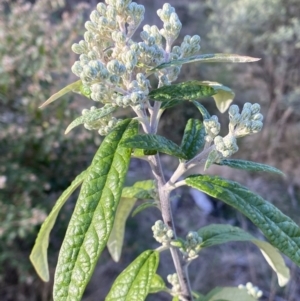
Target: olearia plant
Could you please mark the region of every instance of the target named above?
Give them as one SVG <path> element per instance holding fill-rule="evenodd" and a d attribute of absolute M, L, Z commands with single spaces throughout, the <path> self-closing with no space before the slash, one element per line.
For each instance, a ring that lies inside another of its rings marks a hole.
<path fill-rule="evenodd" d="M 132 38 L 144 17 L 144 7 L 128 0 L 105 0 L 106 4 L 99 3 L 84 26 L 87 30 L 82 41 L 72 47 L 73 51 L 79 55 L 79 60 L 74 63 L 72 70 L 80 79 L 53 95 L 44 105 L 48 104 L 71 90 L 80 93 L 97 103 L 89 109 L 84 109 L 81 116 L 71 123 L 66 132 L 81 124 L 90 130 L 98 130 L 99 134 L 105 136 L 90 166 L 78 176 L 61 196 L 41 228 L 30 258 L 37 272 L 44 281 L 49 281 L 47 254 L 50 233 L 60 209 L 74 190 L 81 185 L 80 193 L 61 248 L 55 274 L 53 295 L 54 301 L 76 301 L 81 299 L 101 253 L 106 245 L 115 262 L 120 259 L 123 241 L 125 222 L 137 199 L 147 200 L 135 209 L 135 213 L 154 205 L 161 211 L 161 219 L 152 226 L 154 237 L 160 245 L 156 250 L 146 250 L 131 263 L 116 279 L 104 301 L 145 300 L 148 294 L 165 291 L 175 300 L 187 301 L 192 300 L 204 301 L 217 300 L 256 300 L 262 296 L 262 291 L 248 282 L 246 286 L 217 288 L 205 295 L 192 291 L 189 280 L 188 265 L 198 257 L 205 248 L 230 241 L 250 241 L 258 247 L 278 277 L 279 285 L 283 286 L 288 282 L 290 274 L 277 248 L 300 266 L 300 228 L 288 217 L 271 204 L 239 184 L 219 177 L 205 174 L 206 170 L 213 164 L 225 165 L 234 168 L 255 171 L 264 171 L 282 174 L 278 169 L 263 164 L 229 158 L 238 151 L 237 139 L 260 131 L 264 123 L 259 104 L 246 103 L 242 109 L 231 103 L 235 94 L 228 88 L 218 83 L 205 81 L 190 81 L 174 84 L 182 65 L 187 63 L 226 62 L 240 63 L 257 61 L 258 59 L 231 54 L 198 54 L 200 47 L 200 36 L 186 36 L 180 46 L 174 44 L 182 27 L 174 8 L 167 4 L 157 11 L 164 28 L 145 25 L 140 35 L 142 41 L 136 43 Z M 232 206 L 246 216 L 262 231 L 269 242 L 259 240 L 236 226 L 212 224 L 199 229 L 191 229 L 184 238 L 177 236 L 170 204 L 170 192 L 183 185 L 195 188 Z M 187 121 L 181 144 L 177 144 L 157 134 L 158 125 L 164 111 L 183 102 L 192 102 L 202 115 L 201 119 L 194 118 Z M 140 181 L 129 187 L 123 187 L 131 157 L 142 158 L 149 163 L 154 180 Z M 223 113 L 229 108 L 229 129 L 227 136 L 221 137 L 219 118 L 210 115 L 199 100 L 209 96 L 213 97 L 219 110 Z M 156 273 L 161 252 L 171 252 L 174 267 L 167 279 L 171 287 Z M 159 153 L 170 155 L 178 159 L 178 167 L 169 179 L 165 179 Z M 115 112 L 130 106 L 137 117 L 120 120 L 114 117 Z M 203 174 L 184 176 L 194 166 L 203 167 Z M 157 88 L 151 87 L 149 76 L 157 77 Z"/>

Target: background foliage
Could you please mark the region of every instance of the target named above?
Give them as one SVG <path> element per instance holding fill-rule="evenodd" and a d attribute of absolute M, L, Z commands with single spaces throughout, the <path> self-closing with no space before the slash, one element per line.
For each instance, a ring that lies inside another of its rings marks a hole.
<path fill-rule="evenodd" d="M 41 284 L 29 262 L 28 257 L 39 226 L 60 194 L 77 174 L 87 166 L 100 140 L 99 135 L 79 128 L 64 136 L 64 131 L 70 121 L 79 115 L 81 97 L 70 103 L 74 95 L 68 95 L 56 104 L 42 111 L 37 107 L 53 93 L 74 80 L 69 68 L 76 59 L 70 49 L 72 44 L 81 34 L 90 9 L 95 5 L 81 4 L 70 0 L 65 3 L 59 0 L 16 1 L 0 0 L 0 177 L 0 299 L 5 301 L 40 300 L 51 300 L 51 283 Z M 295 0 L 269 0 L 179 1 L 168 1 L 175 7 L 183 24 L 182 37 L 188 33 L 201 34 L 203 53 L 224 52 L 243 54 L 263 58 L 259 63 L 241 66 L 233 65 L 185 65 L 180 80 L 193 78 L 217 80 L 233 88 L 236 93 L 236 103 L 240 104 L 246 101 L 258 102 L 262 105 L 267 121 L 262 134 L 245 138 L 239 157 L 270 164 L 283 170 L 287 175 L 286 179 L 258 174 L 234 173 L 223 167 L 211 169 L 232 179 L 237 179 L 273 202 L 299 224 L 300 172 L 299 152 L 300 146 L 300 75 L 300 2 Z M 250 281 L 264 290 L 265 300 L 297 300 L 300 295 L 298 284 L 300 280 L 299 270 L 289 262 L 292 269 L 292 281 L 284 290 L 279 287 L 257 251 L 250 246 L 236 243 L 204 253 L 191 270 L 192 286 L 205 293 L 217 285 L 236 285 Z M 116 275 L 134 258 L 147 247 L 156 246 L 151 236 L 151 226 L 158 216 L 155 210 L 150 209 L 149 213 L 141 213 L 128 221 L 126 234 L 127 244 L 119 265 L 112 262 L 106 252 L 103 256 L 83 300 L 102 300 Z M 201 207 L 195 207 L 196 198 L 188 191 L 181 191 L 181 198 L 175 197 L 174 206 L 179 235 L 185 235 L 188 229 L 194 229 L 209 223 L 229 222 L 251 231 L 252 224 L 223 205 L 221 209 L 213 200 L 208 201 L 214 206 L 209 214 Z M 162 121 L 161 133 L 176 142 L 180 142 L 186 120 L 198 113 L 187 104 L 168 111 Z M 70 211 L 74 204 L 72 198 L 60 216 L 60 223 L 54 229 L 50 245 L 50 265 L 53 270 Z M 136 1 L 146 6 L 146 23 L 159 23 L 154 12 L 162 5 L 160 0 L 148 1 Z M 133 160 L 128 179 L 130 183 L 145 176 L 148 172 L 144 164 Z M 160 268 L 162 276 L 171 260 L 167 257 L 162 259 Z M 172 169 L 173 163 L 165 156 L 164 165 Z M 216 112 L 214 105 L 206 102 L 211 112 Z M 104 288 L 99 289 L 99 278 Z M 257 238 L 261 233 L 253 233 Z"/>

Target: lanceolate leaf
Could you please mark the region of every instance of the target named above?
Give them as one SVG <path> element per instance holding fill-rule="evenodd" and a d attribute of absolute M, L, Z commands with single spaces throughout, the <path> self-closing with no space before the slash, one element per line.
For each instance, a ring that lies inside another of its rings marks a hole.
<path fill-rule="evenodd" d="M 143 181 L 139 181 L 137 182 L 132 186 L 128 187 L 124 187 L 122 191 L 122 197 L 127 198 L 146 199 L 151 199 L 152 197 L 151 193 L 155 187 L 154 181 L 152 180 L 147 180 Z"/>
<path fill-rule="evenodd" d="M 241 63 L 254 62 L 260 60 L 259 58 L 255 58 L 246 56 L 242 56 L 235 54 L 229 54 L 218 53 L 214 54 L 208 54 L 198 55 L 186 58 L 179 59 L 164 63 L 156 67 L 151 70 L 153 72 L 169 67 L 180 66 L 187 63 L 201 62 L 204 63 L 221 63 L 219 62 L 228 63 Z"/>
<path fill-rule="evenodd" d="M 137 214 L 146 209 L 152 207 L 158 207 L 158 203 L 155 201 L 151 200 L 149 201 L 143 202 L 143 203 L 136 207 L 132 214 L 132 218 L 133 217 Z"/>
<path fill-rule="evenodd" d="M 115 218 L 114 224 L 108 240 L 107 245 L 109 252 L 112 258 L 115 262 L 119 261 L 121 255 L 124 238 L 125 227 L 126 221 L 131 211 L 135 204 L 136 200 L 137 199 L 131 198 L 123 198 L 123 196 L 120 200 L 116 213 Z"/>
<path fill-rule="evenodd" d="M 211 96 L 216 93 L 214 89 L 207 85 L 203 85 L 198 81 L 188 81 L 182 83 L 163 86 L 157 89 L 151 91 L 149 94 L 150 99 L 158 101 L 169 101 L 174 99 L 179 100 L 190 100 L 197 99 L 209 96 Z"/>
<path fill-rule="evenodd" d="M 232 206 L 241 212 L 251 220 L 256 226 L 260 228 L 271 244 L 279 249 L 283 253 L 293 260 L 296 264 L 300 265 L 300 228 L 295 223 L 295 222 L 285 215 L 273 205 L 263 199 L 238 183 L 226 180 L 219 177 L 214 177 L 206 175 L 199 175 L 186 178 L 186 183 L 190 186 L 206 193 L 209 195 L 219 199 Z"/>
<path fill-rule="evenodd" d="M 80 91 L 80 89 L 82 85 L 82 81 L 80 80 L 77 81 L 72 83 L 68 85 L 56 93 L 52 95 L 49 99 L 40 106 L 40 108 L 43 108 L 53 102 L 67 93 L 75 90 L 76 91 Z"/>
<path fill-rule="evenodd" d="M 247 290 L 245 289 L 240 289 L 236 287 L 216 287 L 216 288 L 209 292 L 206 296 L 199 299 L 199 301 L 250 301 L 257 301 L 257 299 L 248 294 Z"/>
<path fill-rule="evenodd" d="M 116 107 L 113 106 L 109 104 L 108 104 L 103 107 L 98 109 L 97 109 L 89 111 L 84 115 L 81 116 L 75 119 L 67 128 L 65 132 L 65 134 L 66 134 L 72 130 L 75 127 L 81 124 L 88 122 L 92 122 L 100 119 L 110 114 L 116 110 Z"/>
<path fill-rule="evenodd" d="M 83 171 L 80 175 L 78 175 L 67 189 L 63 193 L 59 198 L 56 203 L 52 210 L 44 222 L 41 227 L 30 255 L 30 259 L 32 263 L 35 268 L 37 273 L 43 281 L 48 282 L 49 280 L 49 272 L 47 256 L 47 251 L 49 243 L 49 236 L 60 210 L 70 196 L 75 190 L 83 181 L 87 175 L 87 171 Z"/>
<path fill-rule="evenodd" d="M 179 104 L 182 103 L 182 100 L 174 99 L 173 100 L 165 101 L 162 103 L 161 108 L 163 110 L 170 108 Z"/>
<path fill-rule="evenodd" d="M 203 117 L 203 121 L 205 119 L 209 119 L 211 117 L 207 110 L 206 109 L 203 105 L 196 101 L 192 101 L 192 102 L 198 109 Z"/>
<path fill-rule="evenodd" d="M 224 159 L 226 160 L 222 160 L 218 165 L 223 165 L 228 166 L 232 168 L 250 171 L 261 171 L 273 173 L 281 175 L 283 175 L 285 174 L 278 169 L 274 167 L 268 165 L 255 162 L 242 160 L 236 159 Z"/>
<path fill-rule="evenodd" d="M 183 138 L 181 143 L 181 147 L 182 151 L 186 154 L 187 158 L 190 159 L 194 157 L 203 147 L 205 143 L 205 129 L 202 122 L 200 120 L 196 119 L 189 119 L 186 125 L 184 132 Z"/>
<path fill-rule="evenodd" d="M 228 108 L 232 102 L 235 96 L 235 94 L 230 88 L 216 82 L 204 81 L 200 83 L 204 84 L 202 85 L 207 85 L 213 88 L 216 93 L 212 96 L 214 98 L 217 107 L 221 113 L 224 113 Z"/>
<path fill-rule="evenodd" d="M 229 225 L 213 224 L 202 228 L 198 232 L 203 240 L 201 247 L 202 248 L 208 247 L 232 241 L 249 241 L 255 244 L 260 250 L 265 258 L 272 268 L 276 273 L 278 277 L 278 281 L 280 286 L 286 285 L 289 280 L 290 276 L 290 272 L 285 263 L 282 257 L 278 251 L 271 245 L 267 242 L 259 240 L 254 237 L 240 228 Z"/>
<path fill-rule="evenodd" d="M 149 250 L 144 252 L 137 258 L 118 276 L 113 285 L 105 300 L 106 301 L 144 301 L 147 296 L 149 292 L 151 283 L 157 269 L 159 261 L 159 254 L 157 251 Z"/>
<path fill-rule="evenodd" d="M 167 288 L 163 279 L 157 274 L 155 274 L 152 278 L 150 286 L 149 293 L 155 293 L 166 290 Z"/>
<path fill-rule="evenodd" d="M 68 227 L 59 255 L 55 277 L 54 286 L 54 301 L 80 300 L 86 286 L 91 276 L 99 256 L 106 244 L 113 226 L 116 211 L 121 194 L 131 155 L 131 149 L 121 146 L 121 142 L 125 139 L 135 134 L 138 128 L 137 122 L 128 119 L 121 122 L 103 141 L 94 158 L 88 174 L 82 185 L 79 197 Z"/>
<path fill-rule="evenodd" d="M 129 138 L 124 141 L 123 144 L 125 147 L 136 148 L 147 150 L 153 150 L 174 156 L 180 158 L 185 159 L 187 158 L 185 154 L 178 145 L 162 136 L 156 135 L 147 134 L 144 134 L 140 135 L 136 135 Z"/>

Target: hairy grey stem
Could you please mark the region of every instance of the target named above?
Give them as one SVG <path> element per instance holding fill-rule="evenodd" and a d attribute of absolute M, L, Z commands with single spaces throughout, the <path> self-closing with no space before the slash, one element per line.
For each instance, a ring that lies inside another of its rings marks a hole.
<path fill-rule="evenodd" d="M 173 230 L 174 235 L 174 239 L 176 239 L 176 233 L 172 214 L 169 195 L 170 195 L 170 190 L 165 189 L 166 182 L 163 174 L 159 154 L 147 157 L 149 162 L 154 176 L 157 182 L 158 190 L 159 197 L 161 206 L 162 216 L 164 222 L 169 228 Z M 171 247 L 170 250 L 173 261 L 179 281 L 181 289 L 181 296 L 182 300 L 187 301 L 192 301 L 193 299 L 187 271 L 184 267 L 184 262 L 182 257 L 178 249 L 174 247 Z"/>

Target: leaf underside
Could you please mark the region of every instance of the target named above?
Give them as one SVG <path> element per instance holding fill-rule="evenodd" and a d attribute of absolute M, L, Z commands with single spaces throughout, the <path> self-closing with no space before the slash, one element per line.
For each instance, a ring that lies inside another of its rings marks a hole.
<path fill-rule="evenodd" d="M 78 186 L 82 183 L 85 178 L 87 174 L 87 170 L 84 171 L 74 179 L 70 185 L 62 194 L 57 201 L 55 205 L 41 227 L 30 255 L 30 260 L 35 268 L 37 273 L 43 281 L 48 282 L 49 280 L 49 272 L 47 255 L 47 251 L 49 243 L 49 239 L 50 233 L 55 223 L 57 217 L 62 207 L 68 199 Z"/>
<path fill-rule="evenodd" d="M 162 69 L 176 66 L 180 66 L 187 63 L 192 63 L 196 62 L 205 63 L 221 63 L 219 62 L 228 63 L 241 63 L 254 62 L 260 60 L 259 58 L 255 58 L 246 56 L 242 56 L 235 54 L 231 54 L 217 53 L 215 54 L 207 54 L 197 55 L 190 57 L 175 60 L 165 63 L 162 64 L 152 69 L 151 71 L 154 72 Z"/>
<path fill-rule="evenodd" d="M 296 223 L 284 214 L 272 204 L 266 201 L 261 197 L 248 190 L 247 188 L 235 182 L 225 180 L 219 177 L 214 177 L 206 175 L 197 175 L 186 178 L 186 184 L 220 200 L 237 209 L 251 220 L 264 234 L 272 245 L 279 249 L 283 253 L 293 260 L 298 265 L 300 265 L 300 229 Z"/>
<path fill-rule="evenodd" d="M 182 150 L 186 155 L 188 159 L 190 159 L 194 157 L 204 146 L 205 142 L 205 133 L 206 135 L 205 129 L 202 122 L 200 120 L 194 119 L 189 119 L 187 123 L 185 128 L 184 133 L 181 144 L 181 148 Z"/>
<path fill-rule="evenodd" d="M 128 137 L 136 134 L 138 127 L 137 122 L 128 119 L 119 123 L 117 126 L 103 141 L 93 160 L 87 176 L 82 185 L 81 190 L 62 245 L 59 256 L 55 275 L 54 288 L 54 301 L 79 301 L 90 278 L 99 257 L 106 244 L 113 226 L 115 213 L 118 205 L 129 163 L 132 150 L 121 146 L 121 142 Z"/>
<path fill-rule="evenodd" d="M 266 260 L 274 271 L 275 271 L 278 277 L 278 281 L 280 286 L 285 286 L 290 278 L 290 272 L 285 263 L 280 253 L 270 244 L 268 242 L 259 240 L 254 237 L 240 228 L 229 225 L 217 224 L 212 224 L 198 230 L 198 234 L 202 237 L 203 241 L 200 248 L 204 248 L 233 241 L 248 241 L 253 243 L 259 248 Z"/>
<path fill-rule="evenodd" d="M 108 240 L 107 243 L 107 247 L 112 258 L 115 262 L 119 261 L 121 256 L 124 238 L 125 228 L 126 221 L 130 213 L 136 202 L 136 198 L 127 198 L 121 197 L 116 213 L 113 227 Z"/>
<path fill-rule="evenodd" d="M 152 279 L 155 275 L 158 266 L 159 260 L 159 253 L 156 251 L 150 250 L 145 251 L 130 264 L 117 278 L 113 284 L 111 289 L 104 301 L 144 301 L 148 294 L 150 290 Z"/>
<path fill-rule="evenodd" d="M 274 167 L 268 165 L 255 162 L 242 160 L 236 159 L 226 159 L 221 161 L 218 165 L 226 166 L 237 169 L 251 171 L 261 171 L 273 173 L 283 176 L 285 174 L 278 169 Z"/>
<path fill-rule="evenodd" d="M 82 81 L 80 80 L 77 81 L 72 83 L 68 85 L 56 93 L 52 95 L 49 99 L 42 104 L 39 108 L 43 108 L 61 97 L 69 92 L 76 90 L 76 91 L 80 91 L 80 87 L 82 86 Z"/>
<path fill-rule="evenodd" d="M 200 298 L 199 301 L 250 301 L 257 301 L 257 299 L 253 297 L 248 294 L 247 290 L 243 289 L 240 289 L 236 287 L 216 287 L 211 291 L 204 297 Z"/>

